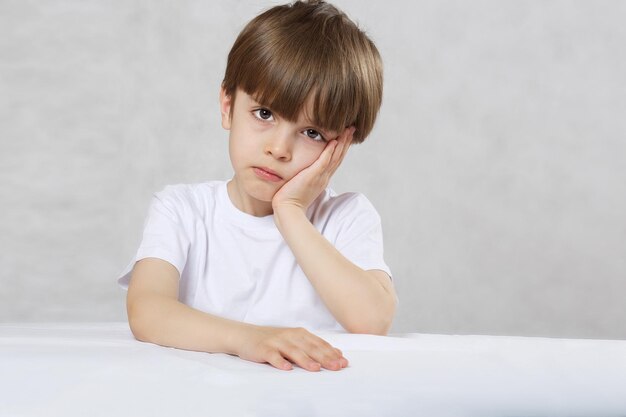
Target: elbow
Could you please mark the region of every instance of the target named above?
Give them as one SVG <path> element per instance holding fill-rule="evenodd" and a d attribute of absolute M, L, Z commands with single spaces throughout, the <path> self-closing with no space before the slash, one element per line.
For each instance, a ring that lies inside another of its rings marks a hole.
<path fill-rule="evenodd" d="M 354 334 L 364 334 L 382 336 L 387 336 L 390 326 L 359 326 L 357 327 L 352 327 L 347 329 L 349 333 Z"/>
<path fill-rule="evenodd" d="M 140 323 L 137 319 L 131 319 L 129 315 L 129 325 L 131 332 L 135 338 L 137 340 L 143 342 L 149 342 L 149 339 Z"/>
<path fill-rule="evenodd" d="M 153 322 L 148 316 L 147 318 L 150 309 L 146 308 L 145 301 L 138 299 L 131 303 L 127 302 L 127 313 L 129 325 L 131 331 L 136 340 L 143 342 L 150 342 L 148 323 Z"/>
<path fill-rule="evenodd" d="M 345 327 L 349 333 L 356 334 L 365 334 L 383 336 L 387 335 L 391 327 L 391 322 L 367 322 L 360 320 L 361 321 Z"/>
<path fill-rule="evenodd" d="M 389 332 L 392 326 L 397 306 L 395 298 L 387 304 L 377 309 L 372 309 L 370 314 L 356 317 L 344 326 L 349 333 L 360 334 L 366 334 L 382 336 L 386 336 Z"/>

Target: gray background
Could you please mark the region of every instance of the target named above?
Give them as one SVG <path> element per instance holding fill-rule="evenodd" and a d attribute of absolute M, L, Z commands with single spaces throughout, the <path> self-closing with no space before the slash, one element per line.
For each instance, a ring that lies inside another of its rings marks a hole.
<path fill-rule="evenodd" d="M 392 332 L 408 332 L 496 334 L 591 338 L 626 338 L 626 163 L 626 1 L 427 1 L 409 2 L 341 0 L 336 2 L 376 41 L 385 62 L 385 97 L 377 126 L 366 143 L 353 148 L 332 183 L 337 191 L 361 191 L 369 197 L 383 217 L 386 257 L 394 273 L 401 304 Z M 228 51 L 245 22 L 276 1 L 18 1 L 0 0 L 0 321 L 80 321 L 125 320 L 124 294 L 114 280 L 137 250 L 150 197 L 166 185 L 230 178 L 226 131 L 219 126 L 218 92 Z"/>

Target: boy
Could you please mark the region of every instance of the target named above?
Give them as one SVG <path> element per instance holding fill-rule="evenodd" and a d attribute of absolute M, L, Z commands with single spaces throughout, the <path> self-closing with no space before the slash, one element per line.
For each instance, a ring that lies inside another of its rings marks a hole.
<path fill-rule="evenodd" d="M 309 1 L 274 7 L 255 18 L 243 29 L 230 52 L 220 94 L 222 125 L 229 132 L 229 152 L 235 175 L 230 181 L 168 186 L 152 198 L 140 248 L 118 282 L 128 288 L 127 307 L 130 328 L 138 340 L 189 350 L 227 353 L 284 370 L 292 370 L 292 362 L 309 371 L 340 370 L 349 364 L 343 353 L 304 328 L 385 335 L 390 328 L 397 303 L 390 272 L 382 257 L 382 234 L 379 215 L 365 197 L 358 193 L 335 194 L 326 186 L 352 143 L 361 143 L 371 131 L 382 100 L 382 64 L 376 46 L 341 11 L 322 1 Z"/>

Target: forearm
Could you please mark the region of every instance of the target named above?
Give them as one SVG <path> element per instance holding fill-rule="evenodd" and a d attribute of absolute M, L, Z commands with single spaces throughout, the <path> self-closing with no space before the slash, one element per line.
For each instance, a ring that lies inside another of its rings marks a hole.
<path fill-rule="evenodd" d="M 149 295 L 136 300 L 129 309 L 129 322 L 132 332 L 138 340 L 186 350 L 236 354 L 245 330 L 252 325 L 215 316 L 192 308 L 174 299 L 157 295 Z"/>
<path fill-rule="evenodd" d="M 387 334 L 395 313 L 396 296 L 382 286 L 373 275 L 355 265 L 342 255 L 309 221 L 301 210 L 289 208 L 275 209 L 276 223 L 284 238 L 294 254 L 299 265 L 330 311 L 340 324 L 349 332 L 358 333 Z"/>

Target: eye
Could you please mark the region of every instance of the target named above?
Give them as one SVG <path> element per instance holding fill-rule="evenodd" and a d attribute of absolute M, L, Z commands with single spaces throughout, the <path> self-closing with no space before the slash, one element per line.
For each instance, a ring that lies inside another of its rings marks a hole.
<path fill-rule="evenodd" d="M 271 120 L 273 116 L 271 111 L 265 108 L 259 108 L 261 109 L 254 110 L 253 113 L 257 119 L 265 121 L 267 121 Z"/>
<path fill-rule="evenodd" d="M 326 140 L 320 133 L 313 129 L 307 129 L 305 132 L 306 136 L 315 141 L 323 141 L 325 142 Z"/>

